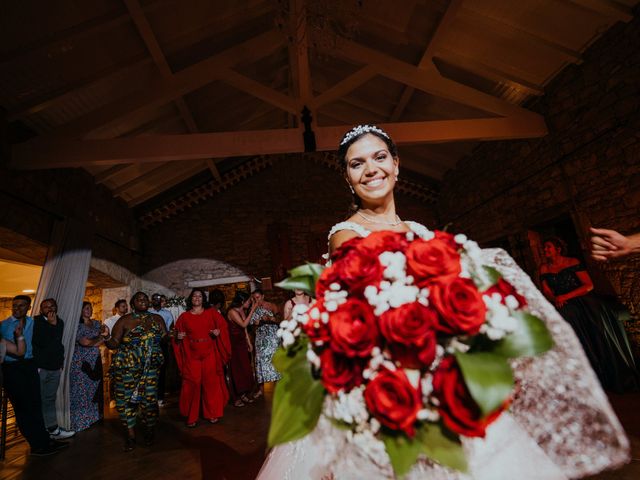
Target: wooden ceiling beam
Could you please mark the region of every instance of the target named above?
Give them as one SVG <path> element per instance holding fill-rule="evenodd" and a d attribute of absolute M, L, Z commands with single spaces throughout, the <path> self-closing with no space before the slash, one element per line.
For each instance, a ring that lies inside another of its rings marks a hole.
<path fill-rule="evenodd" d="M 94 176 L 94 181 L 98 184 L 104 183 L 104 182 L 128 168 L 131 164 L 118 164 L 120 165 L 115 165 L 104 170 Z"/>
<path fill-rule="evenodd" d="M 293 47 L 290 51 L 291 67 L 294 77 L 294 83 L 297 87 L 297 95 L 299 102 L 299 106 L 298 113 L 304 105 L 309 105 L 313 97 L 311 77 L 308 52 L 308 35 L 306 9 L 306 0 L 289 0 L 289 5 L 292 23 L 291 27 L 294 33 Z"/>
<path fill-rule="evenodd" d="M 376 76 L 377 72 L 375 68 L 371 65 L 367 65 L 350 75 L 315 97 L 311 101 L 310 108 L 317 109 L 325 105 L 333 102 L 348 94 L 356 88 L 360 86 Z"/>
<path fill-rule="evenodd" d="M 436 57 L 451 65 L 474 74 L 491 80 L 498 83 L 506 84 L 514 88 L 525 92 L 530 95 L 539 96 L 544 95 L 544 87 L 497 68 L 475 58 L 444 48 L 440 48 Z"/>
<path fill-rule="evenodd" d="M 172 80 L 174 75 L 172 70 L 168 63 L 164 54 L 138 0 L 124 0 L 124 1 L 138 31 L 161 74 L 165 79 Z M 175 103 L 190 133 L 199 133 L 195 120 L 182 95 L 175 97 Z M 212 173 L 216 179 L 221 178 L 213 159 L 208 159 L 207 164 Z M 117 194 L 114 190 L 114 195 Z"/>
<path fill-rule="evenodd" d="M 541 117 L 537 114 L 493 96 L 445 78 L 440 75 L 435 68 L 422 69 L 354 42 L 345 40 L 342 44 L 340 49 L 334 52 L 353 61 L 364 61 L 377 67 L 381 74 L 391 79 L 405 84 L 434 95 L 444 98 L 488 112 L 503 116 Z"/>
<path fill-rule="evenodd" d="M 185 166 L 184 164 L 173 162 L 165 162 L 167 163 L 153 164 L 147 164 L 143 165 L 138 175 L 130 180 L 111 189 L 112 194 L 115 196 L 122 196 L 128 191 L 140 184 L 146 183 L 149 184 L 154 184 L 157 179 L 171 178 L 174 174 L 183 170 Z"/>
<path fill-rule="evenodd" d="M 92 165 L 110 165 L 129 163 L 188 160 L 225 157 L 304 152 L 304 146 L 300 129 L 267 130 L 206 133 L 179 135 L 162 135 L 95 140 L 75 140 L 53 139 L 21 143 L 14 146 L 11 166 L 15 168 L 34 169 L 81 167 Z M 465 140 L 498 140 L 539 137 L 547 134 L 546 125 L 540 116 L 525 117 L 521 116 L 513 118 L 498 118 L 413 122 L 382 124 L 398 144 L 438 143 Z M 317 150 L 335 150 L 342 135 L 350 126 L 343 125 L 334 127 L 317 127 L 315 131 Z"/>
<path fill-rule="evenodd" d="M 297 115 L 299 110 L 294 99 L 262 84 L 231 69 L 220 69 L 220 79 L 231 86 L 281 109 L 292 114 Z"/>
<path fill-rule="evenodd" d="M 452 24 L 461 7 L 463 0 L 451 0 L 436 29 L 428 43 L 418 64 L 418 68 L 433 68 L 432 60 L 435 52 L 451 29 Z M 390 117 L 390 121 L 395 122 L 401 117 L 415 90 L 412 86 L 405 86 L 397 104 Z"/>
<path fill-rule="evenodd" d="M 604 15 L 617 21 L 621 21 L 627 23 L 633 19 L 634 17 L 632 9 L 615 1 L 605 0 L 563 0 L 581 9 Z"/>
<path fill-rule="evenodd" d="M 129 198 L 125 200 L 129 207 L 134 207 L 154 197 L 203 171 L 207 168 L 204 162 L 195 162 L 191 165 L 178 171 L 166 181 L 146 191 L 142 191 L 139 195 L 128 194 Z"/>
<path fill-rule="evenodd" d="M 99 128 L 106 128 L 119 122 L 131 115 L 135 115 L 148 110 L 156 108 L 174 100 L 179 97 L 206 85 L 220 77 L 219 69 L 231 67 L 243 61 L 253 61 L 276 51 L 283 43 L 282 37 L 276 30 L 261 34 L 174 74 L 170 79 L 165 78 L 159 79 L 143 90 L 132 93 L 123 99 L 109 104 L 48 133 L 48 137 L 75 137 L 82 138 Z"/>

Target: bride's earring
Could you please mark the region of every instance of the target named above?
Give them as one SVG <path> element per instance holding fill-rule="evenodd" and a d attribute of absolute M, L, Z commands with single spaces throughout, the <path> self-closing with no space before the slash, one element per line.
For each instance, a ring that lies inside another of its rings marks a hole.
<path fill-rule="evenodd" d="M 350 183 L 349 185 L 349 188 L 351 192 L 351 193 L 355 195 L 355 192 L 353 187 Z"/>

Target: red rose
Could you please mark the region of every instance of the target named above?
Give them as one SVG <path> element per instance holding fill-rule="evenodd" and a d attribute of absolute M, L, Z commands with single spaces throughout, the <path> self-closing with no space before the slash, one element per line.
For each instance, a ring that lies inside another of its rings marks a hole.
<path fill-rule="evenodd" d="M 434 239 L 444 242 L 448 245 L 454 250 L 458 251 L 461 247 L 455 240 L 455 236 L 447 232 L 442 231 L 438 230 L 434 230 Z"/>
<path fill-rule="evenodd" d="M 447 356 L 442 361 L 434 374 L 433 381 L 434 394 L 438 399 L 440 404 L 438 408 L 444 423 L 451 431 L 469 437 L 484 437 L 486 429 L 502 412 L 506 407 L 508 402 L 487 416 L 483 418 L 480 409 L 469 393 L 460 370 L 453 356 Z"/>
<path fill-rule="evenodd" d="M 461 271 L 460 256 L 455 248 L 454 248 L 446 241 L 435 238 L 428 241 L 418 239 L 411 242 L 406 252 L 407 264 L 407 272 L 414 277 L 414 282 L 418 285 L 423 285 L 425 282 L 434 277 L 456 277 Z"/>
<path fill-rule="evenodd" d="M 387 231 L 380 231 L 378 232 L 374 232 L 361 240 L 360 245 L 362 247 L 367 248 L 378 255 L 384 252 L 395 252 L 397 251 L 404 252 L 409 244 L 409 242 L 406 237 L 406 233 L 402 233 Z"/>
<path fill-rule="evenodd" d="M 418 412 L 421 408 L 421 400 L 419 391 L 411 385 L 404 371 L 400 368 L 393 371 L 383 369 L 367 384 L 364 394 L 365 401 L 368 409 L 375 418 L 383 425 L 394 430 L 401 430 L 411 437 L 415 435 L 414 425 Z"/>
<path fill-rule="evenodd" d="M 367 303 L 356 299 L 350 299 L 338 306 L 337 310 L 330 313 L 331 348 L 336 352 L 340 353 L 348 357 L 368 357 L 371 353 L 372 349 L 378 344 L 379 336 L 375 317 L 371 308 Z"/>
<path fill-rule="evenodd" d="M 412 302 L 384 312 L 379 318 L 380 332 L 388 342 L 388 346 L 395 361 L 399 361 L 402 367 L 417 369 L 430 366 L 435 357 L 436 343 L 436 334 L 435 329 L 438 319 L 435 311 L 422 305 L 418 302 Z"/>
<path fill-rule="evenodd" d="M 318 301 L 315 305 L 308 310 L 307 315 L 309 316 L 309 320 L 303 325 L 303 330 L 308 336 L 311 342 L 315 345 L 315 342 L 322 342 L 326 344 L 330 341 L 331 337 L 330 331 L 328 323 L 323 322 L 321 318 L 313 319 L 312 315 L 316 310 L 319 316 L 326 311 L 322 302 Z"/>
<path fill-rule="evenodd" d="M 501 278 L 500 278 L 497 283 L 485 291 L 484 293 L 488 295 L 492 295 L 494 293 L 498 293 L 502 295 L 504 304 L 504 298 L 510 295 L 514 296 L 518 302 L 520 307 L 525 307 L 527 303 L 526 299 L 521 295 L 517 291 L 511 284 Z"/>
<path fill-rule="evenodd" d="M 372 285 L 377 286 L 382 279 L 383 268 L 379 261 L 377 253 L 361 245 L 363 239 L 358 238 L 344 243 L 332 257 L 332 266 L 324 270 L 319 279 L 316 290 L 317 296 L 323 295 L 333 282 L 340 284 L 343 289 L 347 289 L 352 295 L 361 294 L 367 286 Z"/>
<path fill-rule="evenodd" d="M 486 307 L 480 293 L 473 282 L 469 279 L 458 277 L 442 282 L 435 282 L 429 285 L 430 292 L 429 303 L 439 313 L 439 319 L 437 329 L 445 334 L 466 334 L 473 335 L 477 334 L 481 326 L 485 321 Z"/>
<path fill-rule="evenodd" d="M 353 388 L 363 383 L 362 371 L 364 370 L 366 360 L 357 358 L 351 359 L 339 354 L 337 354 L 330 349 L 325 349 L 321 355 L 321 380 L 326 389 L 331 393 L 336 393 L 342 390 L 348 392 Z"/>

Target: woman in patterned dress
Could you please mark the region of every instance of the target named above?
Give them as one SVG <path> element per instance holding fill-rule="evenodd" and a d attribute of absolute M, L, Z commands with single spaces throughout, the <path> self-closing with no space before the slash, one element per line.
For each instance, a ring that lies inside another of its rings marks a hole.
<path fill-rule="evenodd" d="M 114 326 L 112 334 L 105 343 L 111 349 L 117 349 L 112 358 L 110 375 L 112 375 L 114 382 L 116 408 L 127 433 L 124 450 L 129 451 L 134 450 L 136 443 L 135 429 L 138 413 L 145 428 L 145 444 L 149 446 L 153 444 L 155 427 L 158 416 L 158 382 L 159 372 L 164 360 L 161 343 L 167 336 L 166 323 L 159 315 L 148 312 L 149 298 L 144 292 L 137 292 L 130 301 L 132 312 L 121 317 Z"/>
<path fill-rule="evenodd" d="M 84 301 L 82 307 L 81 318 L 77 328 L 75 349 L 73 353 L 70 371 L 70 416 L 71 422 L 70 429 L 77 432 L 86 429 L 103 417 L 103 378 L 102 365 L 99 346 L 103 344 L 105 339 L 108 335 L 108 328 L 92 318 L 93 311 L 91 303 Z"/>
<path fill-rule="evenodd" d="M 263 293 L 261 289 L 256 289 L 251 296 L 251 309 L 248 315 L 250 319 L 250 323 L 257 326 L 255 339 L 256 381 L 259 385 L 259 388 L 254 395 L 255 399 L 264 394 L 264 384 L 268 382 L 273 382 L 278 381 L 281 377 L 280 373 L 276 370 L 272 363 L 272 358 L 279 345 L 279 337 L 277 336 L 278 326 L 278 321 L 276 317 L 277 307 L 272 303 L 265 301 Z"/>

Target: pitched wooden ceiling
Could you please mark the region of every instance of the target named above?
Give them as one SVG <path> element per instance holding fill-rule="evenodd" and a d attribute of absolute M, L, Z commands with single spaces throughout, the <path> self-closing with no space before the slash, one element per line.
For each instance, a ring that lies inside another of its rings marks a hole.
<path fill-rule="evenodd" d="M 523 107 L 530 98 L 544 94 L 544 88 L 566 65 L 580 63 L 582 52 L 617 21 L 629 22 L 636 0 L 292 0 L 62 0 L 55 2 L 27 0 L 4 3 L 0 36 L 0 100 L 10 122 L 20 122 L 36 134 L 32 139 L 13 146 L 12 167 L 31 169 L 82 167 L 131 206 L 138 206 L 203 171 L 222 183 L 221 172 L 238 164 L 228 158 L 304 151 L 300 112 L 305 105 L 311 110 L 317 150 L 334 150 L 342 133 L 356 122 L 376 122 L 386 128 L 400 145 L 403 167 L 428 182 L 436 182 L 481 140 L 539 137 L 547 133 L 543 118 Z"/>

